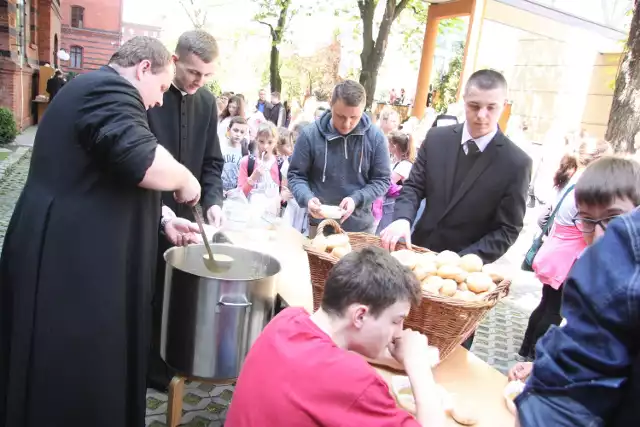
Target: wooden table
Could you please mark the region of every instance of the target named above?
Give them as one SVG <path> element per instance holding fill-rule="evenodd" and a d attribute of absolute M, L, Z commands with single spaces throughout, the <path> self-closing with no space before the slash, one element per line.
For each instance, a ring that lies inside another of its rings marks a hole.
<path fill-rule="evenodd" d="M 465 408 L 472 412 L 479 421 L 476 427 L 511 427 L 515 425 L 515 418 L 507 409 L 504 401 L 503 390 L 507 383 L 507 378 L 464 348 L 460 347 L 434 369 L 434 376 L 437 382 L 453 395 L 458 400 L 464 402 Z M 289 226 L 277 231 L 277 239 L 268 241 L 240 234 L 228 233 L 230 238 L 238 245 L 266 251 L 280 260 L 283 268 L 277 280 L 277 291 L 281 298 L 290 306 L 304 307 L 309 313 L 313 313 L 313 305 L 308 260 L 302 245 L 304 238 Z M 379 367 L 375 368 L 386 381 L 390 384 L 392 375 L 404 375 Z M 446 418 L 449 426 L 459 426 L 452 419 Z"/>
<path fill-rule="evenodd" d="M 433 370 L 436 382 L 450 392 L 457 403 L 479 420 L 475 427 L 514 427 L 516 418 L 507 410 L 503 395 L 503 391 L 508 381 L 506 377 L 491 367 L 483 361 L 462 347 L 459 347 Z M 376 367 L 377 372 L 384 378 L 391 388 L 391 376 L 396 375 L 406 375 L 382 368 Z M 452 418 L 447 417 L 447 426 L 459 426 Z"/>

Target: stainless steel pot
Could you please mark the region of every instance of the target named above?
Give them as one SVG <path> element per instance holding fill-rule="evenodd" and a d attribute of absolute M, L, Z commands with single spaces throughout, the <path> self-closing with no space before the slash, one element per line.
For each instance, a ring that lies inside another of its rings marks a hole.
<path fill-rule="evenodd" d="M 265 326 L 273 318 L 276 298 L 275 276 L 281 269 L 280 263 L 273 257 L 259 252 L 224 244 L 212 244 L 213 253 L 228 255 L 235 260 L 229 271 L 214 273 L 206 269 L 202 258 L 206 251 L 203 245 L 171 248 L 165 252 L 166 270 L 162 321 L 161 354 L 166 363 L 183 375 L 208 379 L 228 379 L 237 377 L 248 350 Z"/>

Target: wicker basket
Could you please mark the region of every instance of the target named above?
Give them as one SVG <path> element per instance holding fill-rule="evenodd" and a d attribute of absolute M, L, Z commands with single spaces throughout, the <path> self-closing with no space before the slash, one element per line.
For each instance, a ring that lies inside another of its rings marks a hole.
<path fill-rule="evenodd" d="M 430 344 L 439 348 L 441 360 L 445 358 L 470 336 L 474 332 L 486 313 L 494 307 L 498 301 L 508 295 L 511 282 L 505 279 L 488 295 L 481 301 L 464 301 L 448 297 L 443 297 L 427 293 L 423 293 L 420 305 L 412 307 L 408 316 L 404 322 L 404 326 L 421 332 L 427 335 Z M 328 253 L 319 251 L 310 245 L 304 245 L 308 256 L 312 284 L 314 311 L 318 309 L 322 298 L 325 282 L 329 272 L 339 260 Z M 333 220 L 324 220 L 318 225 L 317 234 L 324 233 L 325 226 L 333 228 L 335 233 L 345 234 L 349 236 L 351 246 L 355 250 L 370 246 L 381 246 L 381 241 L 379 237 L 365 233 L 345 233 L 337 222 Z M 412 245 L 412 251 L 421 253 L 429 252 L 429 250 Z M 397 243 L 397 249 L 407 248 L 403 243 Z"/>

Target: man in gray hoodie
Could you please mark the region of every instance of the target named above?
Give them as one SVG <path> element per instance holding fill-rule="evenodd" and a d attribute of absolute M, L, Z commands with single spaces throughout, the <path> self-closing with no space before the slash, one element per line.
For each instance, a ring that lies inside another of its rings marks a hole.
<path fill-rule="evenodd" d="M 372 213 L 372 202 L 386 193 L 390 184 L 390 159 L 387 141 L 379 128 L 372 123 L 368 116 L 363 114 L 366 98 L 365 88 L 356 81 L 347 80 L 338 84 L 334 89 L 331 102 L 331 110 L 324 113 L 318 120 L 304 128 L 297 139 L 288 172 L 289 189 L 300 206 L 306 206 L 310 215 L 310 238 L 314 237 L 316 227 L 322 218 L 320 210 L 322 204 L 339 206 L 345 211 L 341 219 L 343 228 L 350 232 L 367 232 L 374 233 L 374 219 Z"/>

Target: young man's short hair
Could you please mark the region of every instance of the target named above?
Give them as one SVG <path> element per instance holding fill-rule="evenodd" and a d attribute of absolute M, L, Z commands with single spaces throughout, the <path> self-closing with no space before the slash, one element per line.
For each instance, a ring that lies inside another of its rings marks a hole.
<path fill-rule="evenodd" d="M 195 54 L 198 57 L 205 63 L 210 63 L 217 58 L 219 51 L 216 39 L 209 33 L 203 30 L 192 30 L 183 33 L 179 38 L 176 48 L 176 55 L 181 56 L 191 53 Z"/>
<path fill-rule="evenodd" d="M 393 257 L 386 250 L 375 247 L 369 247 L 349 253 L 341 259 L 330 271 L 326 281 L 321 307 L 326 312 L 335 316 L 342 316 L 347 308 L 353 304 L 362 304 L 368 306 L 373 316 L 377 316 L 390 306 L 400 301 L 407 301 L 414 305 L 418 304 L 421 298 L 421 290 L 420 283 L 412 272 Z"/>
<path fill-rule="evenodd" d="M 628 199 L 636 206 L 640 206 L 640 163 L 634 160 L 620 157 L 608 156 L 595 161 L 588 166 L 580 177 L 575 187 L 575 195 L 576 203 L 589 206 L 607 206 L 613 203 L 616 198 Z"/>
<path fill-rule="evenodd" d="M 236 116 L 232 117 L 229 123 L 228 129 L 230 129 L 236 124 L 242 125 L 246 125 L 248 124 L 246 120 L 243 117 L 239 116 Z"/>
<path fill-rule="evenodd" d="M 485 91 L 488 90 L 492 90 L 500 88 L 506 92 L 508 87 L 506 79 L 500 72 L 489 69 L 484 69 L 474 72 L 469 78 L 465 87 L 465 93 L 468 92 L 469 88 L 474 87 Z"/>
<path fill-rule="evenodd" d="M 360 83 L 353 80 L 346 80 L 337 84 L 334 88 L 331 101 L 331 105 L 334 105 L 338 100 L 342 100 L 348 107 L 358 107 L 362 105 L 366 102 L 366 90 Z"/>
<path fill-rule="evenodd" d="M 171 55 L 165 46 L 158 40 L 154 38 L 146 36 L 136 36 L 124 43 L 111 57 L 109 63 L 120 67 L 127 68 L 136 66 L 144 60 L 148 60 L 151 64 L 151 70 L 154 75 L 163 71 L 171 61 Z"/>

